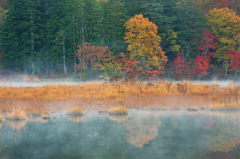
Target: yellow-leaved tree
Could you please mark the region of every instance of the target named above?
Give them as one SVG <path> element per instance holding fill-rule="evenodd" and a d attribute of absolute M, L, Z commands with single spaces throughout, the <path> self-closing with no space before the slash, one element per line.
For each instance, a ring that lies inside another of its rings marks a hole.
<path fill-rule="evenodd" d="M 162 49 L 160 45 L 161 39 L 161 37 L 157 35 L 158 31 L 157 32 L 158 28 L 154 23 L 150 22 L 148 18 L 144 18 L 142 14 L 141 14 L 131 17 L 124 25 L 126 28 L 125 36 L 124 38 L 129 45 L 128 45 L 127 49 L 131 55 L 136 55 L 136 60 L 139 60 L 138 67 L 139 72 L 143 75 L 151 78 L 156 77 L 160 74 L 163 73 L 165 63 L 167 62 L 167 58 L 164 51 Z"/>
<path fill-rule="evenodd" d="M 228 60 L 227 54 L 229 50 L 238 51 L 240 51 L 240 16 L 238 15 L 232 10 L 228 8 L 222 8 L 218 9 L 214 8 L 215 9 L 210 10 L 207 16 L 209 26 L 210 26 L 213 33 L 219 37 L 217 39 L 219 44 L 217 47 L 217 52 L 216 50 L 218 60 L 222 62 L 223 66 L 225 69 L 225 76 L 227 75 L 229 63 L 229 58 Z"/>
<path fill-rule="evenodd" d="M 228 8 L 223 8 L 219 9 L 213 8 L 215 9 L 210 10 L 208 14 L 207 13 L 208 22 L 209 26 L 210 26 L 213 33 L 218 36 L 218 40 L 219 44 L 217 50 L 219 60 L 224 60 L 228 57 L 225 56 L 229 49 L 236 51 L 240 50 L 240 16 L 238 15 L 232 10 Z"/>

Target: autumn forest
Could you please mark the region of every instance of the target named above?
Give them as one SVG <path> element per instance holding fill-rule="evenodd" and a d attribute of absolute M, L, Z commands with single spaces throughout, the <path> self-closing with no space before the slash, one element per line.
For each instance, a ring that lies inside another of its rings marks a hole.
<path fill-rule="evenodd" d="M 123 78 L 131 80 L 140 79 L 144 80 L 149 79 L 163 78 L 172 79 L 192 79 L 235 78 L 239 76 L 240 64 L 240 0 L 0 0 L 0 74 L 28 74 L 41 76 L 48 75 L 74 76 L 84 80 L 96 79 L 113 80 L 117 80 Z"/>

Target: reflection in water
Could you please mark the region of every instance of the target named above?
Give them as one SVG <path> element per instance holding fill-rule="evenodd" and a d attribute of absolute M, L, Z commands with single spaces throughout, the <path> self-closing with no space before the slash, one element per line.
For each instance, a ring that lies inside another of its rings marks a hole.
<path fill-rule="evenodd" d="M 237 113 L 223 114 L 225 113 L 215 113 L 215 114 L 214 118 L 210 116 L 206 117 L 208 120 L 211 126 L 212 126 L 210 130 L 211 130 L 211 136 L 212 136 L 209 140 L 208 144 L 209 149 L 213 151 L 228 152 L 232 150 L 237 147 L 240 143 L 240 132 L 239 134 L 240 128 L 239 122 L 240 120 L 240 115 Z"/>
<path fill-rule="evenodd" d="M 7 120 L 7 122 L 6 122 L 12 129 L 12 140 L 14 144 L 15 145 L 19 145 L 21 138 L 21 128 L 22 130 L 27 122 L 26 120 Z"/>
<path fill-rule="evenodd" d="M 48 119 L 36 118 L 32 118 L 28 120 L 31 122 L 42 123 L 47 123 L 49 120 Z"/>
<path fill-rule="evenodd" d="M 68 121 L 75 122 L 76 123 L 80 123 L 84 118 L 84 116 L 68 116 L 67 119 L 68 117 Z"/>
<path fill-rule="evenodd" d="M 177 128 L 177 124 L 175 120 L 173 119 L 169 119 L 167 120 L 163 123 L 162 123 L 161 127 L 164 129 L 171 131 L 173 131 Z"/>
<path fill-rule="evenodd" d="M 23 128 L 27 122 L 27 120 L 7 120 L 6 123 L 10 126 L 11 126 L 12 129 L 18 131 L 20 131 L 22 127 Z"/>
<path fill-rule="evenodd" d="M 238 138 L 234 138 L 220 137 L 216 137 L 212 139 L 211 138 L 209 145 L 210 150 L 214 151 L 227 152 L 231 151 L 232 150 L 239 144 L 240 144 L 240 139 Z"/>
<path fill-rule="evenodd" d="M 158 126 L 160 126 L 161 122 L 158 115 L 153 113 L 154 112 L 146 112 L 142 113 L 136 112 L 136 113 L 132 115 L 132 117 L 125 121 L 124 124 L 127 132 L 125 137 L 128 142 L 133 145 L 137 147 L 141 148 L 145 145 L 143 144 L 147 144 L 152 140 L 157 137 L 158 133 Z"/>
<path fill-rule="evenodd" d="M 0 142 L 0 158 L 3 159 L 9 159 L 9 155 L 8 154 L 5 150 L 6 149 L 6 145 L 1 141 Z M 0 121 L 0 129 L 2 127 L 2 121 Z M 2 130 L 0 130 L 0 131 L 1 131 Z"/>
<path fill-rule="evenodd" d="M 122 122 L 128 119 L 128 115 L 111 115 L 110 114 L 109 119 L 115 121 Z"/>
<path fill-rule="evenodd" d="M 0 159 L 5 154 L 5 158 L 18 159 L 40 159 L 44 158 L 48 159 L 57 158 L 65 159 L 84 158 L 99 159 L 103 158 L 110 159 L 131 159 L 135 158 L 140 159 L 156 159 L 160 158 L 167 159 L 223 159 L 239 158 L 240 154 L 240 113 L 236 112 L 194 112 L 177 111 L 179 112 L 163 111 L 130 110 L 128 116 L 100 116 L 96 113 L 87 114 L 80 117 L 70 117 L 60 113 L 56 114 L 56 119 L 42 120 L 44 119 L 32 119 L 17 121 L 6 120 L 2 122 L 2 126 L 0 130 Z"/>
<path fill-rule="evenodd" d="M 7 152 L 5 151 L 6 147 L 1 141 L 0 144 L 0 158 L 3 159 L 9 159 L 9 156 Z"/>

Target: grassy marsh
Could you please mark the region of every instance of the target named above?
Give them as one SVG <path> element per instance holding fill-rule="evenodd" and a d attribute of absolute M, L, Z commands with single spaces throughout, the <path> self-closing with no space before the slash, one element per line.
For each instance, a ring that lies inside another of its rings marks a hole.
<path fill-rule="evenodd" d="M 0 108 L 2 112 L 8 112 L 17 105 L 27 112 L 29 113 L 38 110 L 46 110 L 67 109 L 80 104 L 82 109 L 87 109 L 108 110 L 114 107 L 139 108 L 165 108 L 169 109 L 178 108 L 197 108 L 218 109 L 240 109 L 240 86 L 233 83 L 223 87 L 218 84 L 200 84 L 187 81 L 176 82 L 162 81 L 156 81 L 158 82 L 146 83 L 137 82 L 107 83 L 109 82 L 101 83 L 91 83 L 83 85 L 51 85 L 36 87 L 0 87 Z"/>

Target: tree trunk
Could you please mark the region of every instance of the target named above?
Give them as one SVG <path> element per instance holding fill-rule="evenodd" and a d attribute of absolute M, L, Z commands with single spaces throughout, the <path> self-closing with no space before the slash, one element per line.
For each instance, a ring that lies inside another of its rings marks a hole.
<path fill-rule="evenodd" d="M 83 7 L 81 7 L 81 27 L 82 39 L 82 43 L 83 43 L 85 39 L 84 38 L 84 26 L 83 22 L 84 24 L 83 19 Z"/>
<path fill-rule="evenodd" d="M 225 69 L 225 76 L 227 76 L 228 70 L 228 66 L 229 62 L 228 59 L 225 61 L 223 61 L 223 66 Z"/>
<path fill-rule="evenodd" d="M 73 47 L 74 62 L 74 74 L 76 77 L 76 43 L 75 30 L 75 18 L 73 13 L 73 41 L 74 47 L 73 45 L 74 49 Z"/>
<path fill-rule="evenodd" d="M 31 12 L 31 42 L 32 56 L 31 60 L 33 61 L 31 61 L 32 73 L 30 74 L 34 75 L 35 74 L 35 70 L 34 55 L 34 40 L 33 35 L 34 37 L 33 29 L 33 25 L 32 27 L 33 21 L 32 10 Z"/>
<path fill-rule="evenodd" d="M 67 68 L 66 63 L 66 59 L 65 46 L 65 36 L 63 33 L 63 70 L 64 74 L 67 74 Z"/>
<path fill-rule="evenodd" d="M 35 75 L 35 65 L 34 61 L 31 61 L 31 63 L 32 73 L 30 74 Z"/>

